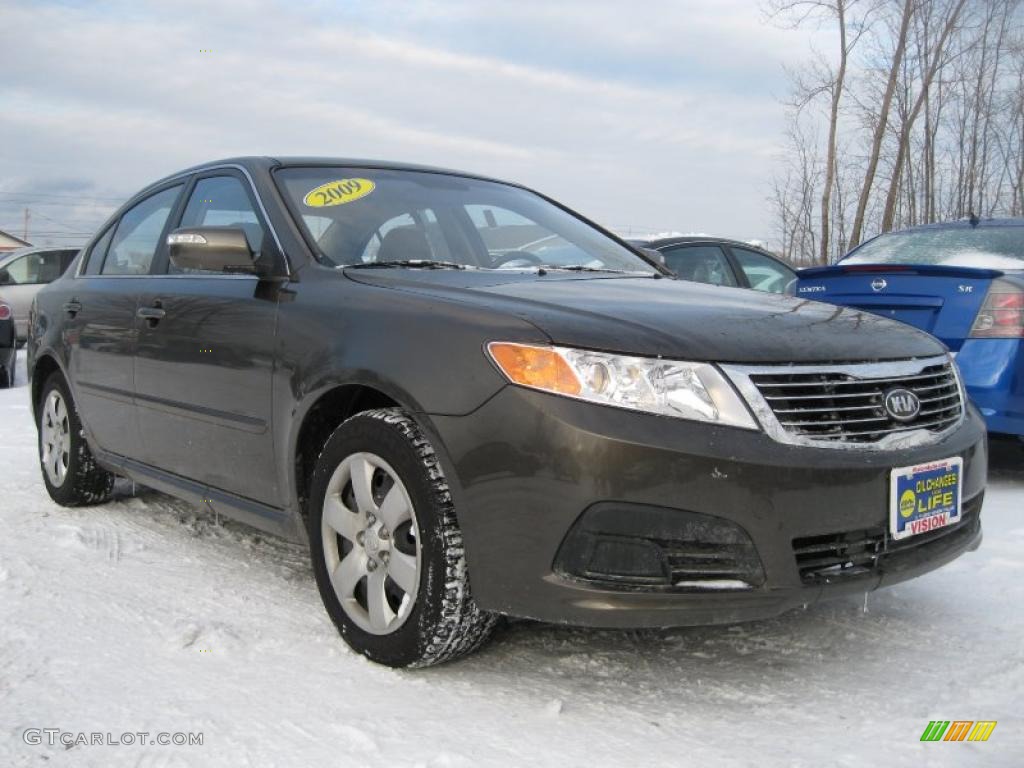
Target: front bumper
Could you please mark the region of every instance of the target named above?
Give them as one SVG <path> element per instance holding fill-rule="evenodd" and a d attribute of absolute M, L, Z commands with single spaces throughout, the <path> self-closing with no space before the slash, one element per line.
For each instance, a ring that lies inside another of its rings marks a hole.
<path fill-rule="evenodd" d="M 972 407 L 961 427 L 936 444 L 906 450 L 872 451 L 782 445 L 763 434 L 604 407 L 508 386 L 469 416 L 431 417 L 463 531 L 474 594 L 481 607 L 506 614 L 568 624 L 608 627 L 675 626 L 727 622 L 768 617 L 826 596 L 867 591 L 927 572 L 981 544 L 980 505 L 986 480 L 987 460 L 984 422 Z M 564 540 L 585 511 L 597 504 L 620 504 L 625 515 L 636 505 L 694 513 L 733 522 L 749 535 L 764 571 L 758 586 L 737 590 L 659 591 L 602 587 L 560 574 L 554 566 Z M 959 529 L 924 545 L 893 551 L 887 539 L 890 469 L 959 455 L 964 459 L 963 497 L 968 513 Z M 882 529 L 882 553 L 873 566 L 839 578 L 801 576 L 794 542 L 877 532 Z"/>
<path fill-rule="evenodd" d="M 984 417 L 990 432 L 1024 436 L 1024 340 L 1012 339 L 969 339 L 964 341 L 957 354 L 957 362 L 961 372 L 961 377 L 970 397 Z"/>

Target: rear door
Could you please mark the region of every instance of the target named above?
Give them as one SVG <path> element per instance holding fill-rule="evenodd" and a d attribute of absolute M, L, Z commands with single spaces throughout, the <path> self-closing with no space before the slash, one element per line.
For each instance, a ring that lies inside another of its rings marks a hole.
<path fill-rule="evenodd" d="M 155 192 L 132 207 L 111 225 L 90 251 L 80 273 L 75 279 L 61 284 L 68 286 L 63 306 L 65 335 L 69 347 L 68 367 L 77 404 L 86 424 L 99 448 L 124 456 L 133 456 L 138 448 L 138 434 L 134 401 L 133 359 L 136 343 L 136 313 L 138 298 L 183 187 L 180 183 Z"/>
<path fill-rule="evenodd" d="M 179 270 L 170 263 L 163 248 L 154 275 L 146 280 L 140 299 L 140 310 L 157 310 L 161 317 L 138 320 L 139 341 L 135 362 L 136 399 L 142 440 L 138 456 L 143 462 L 200 483 L 273 506 L 281 506 L 271 429 L 271 402 L 278 293 L 254 276 Z M 245 177 L 225 170 L 199 176 L 193 184 L 177 226 L 236 226 L 244 229 L 254 252 L 263 248 L 266 229 Z"/>
<path fill-rule="evenodd" d="M 802 270 L 796 296 L 859 308 L 912 325 L 936 336 L 954 351 L 959 349 L 968 336 L 992 281 L 1003 273 L 995 270 L 929 265 L 841 265 Z"/>

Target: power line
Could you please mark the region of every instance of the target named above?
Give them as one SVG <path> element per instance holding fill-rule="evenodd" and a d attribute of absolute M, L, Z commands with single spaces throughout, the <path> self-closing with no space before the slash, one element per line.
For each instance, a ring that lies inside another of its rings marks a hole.
<path fill-rule="evenodd" d="M 128 199 L 129 195 L 121 196 L 83 195 L 68 195 L 54 194 L 43 192 L 27 192 L 23 191 L 13 192 L 8 192 L 0 191 L 0 197 L 16 197 L 20 199 L 24 199 L 37 198 L 59 200 L 94 201 L 103 200 L 113 202 L 122 202 Z"/>
<path fill-rule="evenodd" d="M 56 220 L 38 211 L 32 211 L 32 209 L 28 209 L 38 216 L 52 223 L 62 227 L 68 230 L 73 230 L 73 227 L 65 223 Z"/>
<path fill-rule="evenodd" d="M 88 237 L 95 233 L 95 230 L 84 232 L 69 232 L 63 231 L 41 232 L 30 230 L 29 237 L 38 237 L 42 236 L 51 237 Z M 6 232 L 13 230 L 17 230 L 17 227 L 12 227 L 2 226 L 0 229 Z"/>

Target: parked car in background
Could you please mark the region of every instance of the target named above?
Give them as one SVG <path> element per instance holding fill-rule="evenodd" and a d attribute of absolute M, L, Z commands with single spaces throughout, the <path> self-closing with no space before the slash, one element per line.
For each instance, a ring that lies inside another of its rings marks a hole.
<path fill-rule="evenodd" d="M 14 385 L 16 364 L 17 347 L 13 314 L 10 306 L 4 302 L 0 300 L 0 388 L 6 388 Z"/>
<path fill-rule="evenodd" d="M 800 297 L 855 307 L 910 324 L 936 336 L 954 352 L 967 390 L 986 418 L 990 432 L 1024 436 L 1024 219 L 979 219 L 927 225 L 879 235 L 856 248 L 834 266 L 802 270 L 796 294 Z M 931 410 L 948 406 L 944 399 L 930 398 L 925 407 Z"/>
<path fill-rule="evenodd" d="M 682 279 L 703 283 L 753 289 L 773 293 L 792 293 L 797 275 L 795 270 L 766 251 L 750 244 L 729 239 L 700 236 L 682 236 L 649 240 L 629 239 L 629 243 L 637 247 L 654 250 L 662 254 L 665 266 Z"/>
<path fill-rule="evenodd" d="M 498 614 L 600 627 L 655 627 L 762 619 L 825 597 L 875 589 L 925 573 L 978 546 L 987 466 L 984 424 L 962 396 L 951 357 L 935 338 L 899 323 L 814 302 L 680 281 L 597 226 L 525 187 L 467 174 L 405 165 L 328 159 L 241 158 L 193 168 L 154 183 L 134 196 L 104 225 L 66 274 L 36 297 L 27 352 L 42 479 L 53 500 L 68 506 L 105 500 L 117 473 L 280 535 L 309 541 L 314 576 L 327 611 L 349 645 L 375 661 L 395 666 L 436 664 L 474 650 L 487 638 Z M 956 405 L 937 414 L 913 406 L 933 392 Z"/>
<path fill-rule="evenodd" d="M 18 343 L 24 343 L 26 336 L 29 310 L 34 296 L 42 286 L 51 282 L 64 273 L 79 249 L 71 248 L 33 247 L 15 250 L 0 256 L 0 299 L 8 304 L 13 311 Z"/>

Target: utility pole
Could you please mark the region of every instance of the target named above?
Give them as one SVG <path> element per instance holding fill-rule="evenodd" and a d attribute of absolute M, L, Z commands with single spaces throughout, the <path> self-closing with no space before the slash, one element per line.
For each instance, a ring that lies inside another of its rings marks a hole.
<path fill-rule="evenodd" d="M 22 238 L 25 242 L 29 242 L 28 237 L 29 232 L 30 212 L 27 206 L 24 210 L 23 237 Z"/>

